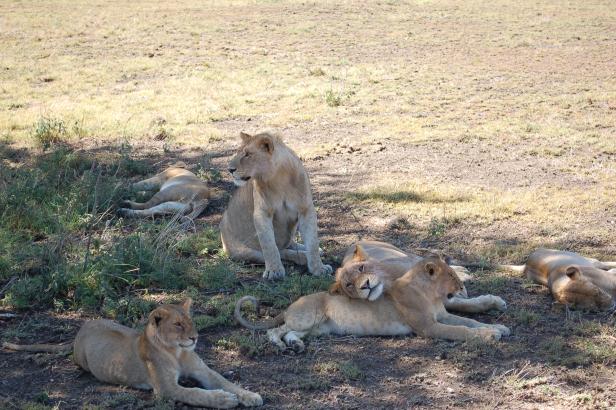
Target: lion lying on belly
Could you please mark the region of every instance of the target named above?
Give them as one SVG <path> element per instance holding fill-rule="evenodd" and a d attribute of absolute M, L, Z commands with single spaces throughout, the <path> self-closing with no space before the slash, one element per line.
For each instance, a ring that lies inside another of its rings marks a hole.
<path fill-rule="evenodd" d="M 191 300 L 188 299 L 180 305 L 163 305 L 150 312 L 147 324 L 143 333 L 108 320 L 94 320 L 86 322 L 79 331 L 72 345 L 19 345 L 4 343 L 3 348 L 22 351 L 55 352 L 73 350 L 74 361 L 85 370 L 90 372 L 98 379 L 105 382 L 130 386 L 138 389 L 153 390 L 156 395 L 195 406 L 222 408 L 236 407 L 239 402 L 245 406 L 258 406 L 262 404 L 261 397 L 230 382 L 207 366 L 194 351 L 198 336 L 190 315 Z M 178 385 L 179 376 L 192 377 L 205 387 L 216 390 L 207 390 L 200 388 L 188 388 Z"/>
<path fill-rule="evenodd" d="M 442 300 L 448 296 L 462 291 L 463 287 L 455 272 L 439 257 L 427 257 L 418 262 L 405 274 L 393 282 L 387 294 L 373 301 L 354 299 L 341 295 L 332 295 L 326 292 L 317 293 L 301 297 L 275 318 L 258 323 L 253 323 L 244 318 L 241 313 L 241 307 L 246 301 L 257 307 L 257 300 L 251 296 L 246 296 L 238 300 L 235 309 L 235 316 L 239 323 L 252 330 L 268 330 L 268 336 L 271 342 L 283 349 L 289 346 L 298 351 L 305 349 L 302 338 L 308 334 L 317 335 L 337 334 L 342 335 L 375 336 L 407 335 L 413 332 L 425 337 L 453 340 L 465 340 L 476 337 L 484 340 L 497 339 L 509 335 L 509 329 L 504 326 L 480 323 L 474 320 L 453 315 L 446 311 Z"/>
<path fill-rule="evenodd" d="M 330 288 L 330 294 L 341 294 L 353 298 L 375 301 L 385 292 L 391 288 L 393 282 L 404 275 L 415 264 L 422 260 L 420 256 L 404 252 L 392 245 L 384 242 L 374 241 L 360 241 L 349 248 L 345 254 L 342 266 L 337 270 L 335 282 Z M 507 305 L 501 297 L 490 295 L 483 295 L 469 299 L 464 285 L 461 291 L 447 296 L 443 300 L 444 306 L 448 310 L 470 313 L 484 312 L 492 309 L 505 310 Z M 457 275 L 465 279 L 468 277 L 466 269 L 460 266 L 451 266 Z"/>
<path fill-rule="evenodd" d="M 239 187 L 231 199 L 220 224 L 221 238 L 224 250 L 235 260 L 265 264 L 264 279 L 278 279 L 285 276 L 285 269 L 280 259 L 307 266 L 312 275 L 332 274 L 331 266 L 322 264 L 319 252 L 319 242 L 317 234 L 317 217 L 313 204 L 311 190 L 308 176 L 299 158 L 282 141 L 278 136 L 268 133 L 261 133 L 254 136 L 241 132 L 242 143 L 238 151 L 229 164 L 229 171 Z M 297 229 L 299 229 L 303 244 L 294 243 Z"/>

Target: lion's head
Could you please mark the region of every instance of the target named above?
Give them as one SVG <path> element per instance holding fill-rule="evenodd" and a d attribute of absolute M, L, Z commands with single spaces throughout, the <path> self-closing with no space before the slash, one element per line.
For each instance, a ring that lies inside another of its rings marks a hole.
<path fill-rule="evenodd" d="M 422 288 L 422 290 L 435 292 L 434 296 L 442 299 L 445 298 L 450 299 L 456 295 L 465 292 L 464 285 L 457 274 L 441 256 L 437 255 L 431 255 L 425 257 L 411 268 L 411 272 L 413 272 L 413 283 Z"/>
<path fill-rule="evenodd" d="M 337 270 L 334 284 L 330 285 L 329 293 L 345 295 L 350 298 L 365 299 L 373 301 L 379 298 L 383 292 L 391 288 L 391 282 L 378 263 L 370 260 L 361 245 L 356 245 L 352 260 Z M 450 298 L 456 295 L 466 296 L 466 290 L 458 275 L 440 255 L 430 255 L 411 268 L 419 274 L 425 273 L 430 280 L 443 285 L 435 288 L 445 291 L 442 296 Z"/>
<path fill-rule="evenodd" d="M 386 284 L 383 280 L 384 274 L 378 264 L 368 260 L 366 253 L 360 245 L 356 245 L 352 260 L 336 271 L 335 282 L 330 286 L 329 293 L 345 295 L 350 298 L 365 299 L 373 301 L 379 298 L 382 294 Z"/>
<path fill-rule="evenodd" d="M 555 297 L 560 302 L 576 309 L 591 310 L 606 310 L 614 307 L 614 301 L 610 295 L 598 286 L 592 283 L 583 273 L 583 268 L 576 266 L 568 266 L 565 272 L 568 280 L 564 286 L 557 289 Z M 595 268 L 586 268 L 590 270 Z"/>
<path fill-rule="evenodd" d="M 182 303 L 175 305 L 161 305 L 151 312 L 148 318 L 148 323 L 146 329 L 146 333 L 149 339 L 154 343 L 159 344 L 165 347 L 174 349 L 178 348 L 192 350 L 195 348 L 198 335 L 191 318 L 190 309 L 193 300 L 189 298 Z"/>
<path fill-rule="evenodd" d="M 228 170 L 234 178 L 234 183 L 238 186 L 242 186 L 252 178 L 259 179 L 267 179 L 275 173 L 274 158 L 275 150 L 279 140 L 277 136 L 266 132 L 252 135 L 242 132 L 240 134 L 242 143 L 237 152 L 229 163 Z"/>

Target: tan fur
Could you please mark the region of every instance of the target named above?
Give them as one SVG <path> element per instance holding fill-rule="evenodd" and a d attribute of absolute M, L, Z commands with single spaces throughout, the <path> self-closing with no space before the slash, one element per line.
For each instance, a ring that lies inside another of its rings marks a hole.
<path fill-rule="evenodd" d="M 220 224 L 220 228 L 223 247 L 230 257 L 237 260 L 265 264 L 264 279 L 277 279 L 286 275 L 281 259 L 307 266 L 310 273 L 316 275 L 329 274 L 333 271 L 331 267 L 322 263 L 319 253 L 319 243 L 317 235 L 317 221 L 308 176 L 299 158 L 283 143 L 279 137 L 270 133 L 261 133 L 253 136 L 241 132 L 242 143 L 238 151 L 229 164 L 229 169 L 238 188 L 231 199 Z M 301 235 L 303 244 L 294 243 L 297 228 Z"/>
<path fill-rule="evenodd" d="M 108 320 L 94 320 L 86 322 L 79 331 L 73 343 L 74 361 L 101 381 L 154 391 L 155 395 L 196 406 L 223 408 L 235 407 L 240 403 L 246 406 L 258 406 L 262 404 L 262 399 L 258 394 L 250 392 L 230 382 L 207 366 L 194 351 L 198 336 L 190 315 L 191 300 L 188 299 L 179 305 L 162 305 L 151 312 L 145 329 L 142 333 Z M 33 351 L 59 351 L 58 346 L 48 345 L 17 345 L 4 343 L 3 347 L 14 350 Z M 191 377 L 210 390 L 182 387 L 177 383 L 180 376 Z M 62 350 L 70 350 L 70 346 L 62 346 Z"/>
<path fill-rule="evenodd" d="M 372 336 L 406 335 L 414 332 L 422 336 L 454 340 L 465 340 L 475 337 L 483 339 L 497 339 L 510 333 L 506 326 L 486 324 L 450 314 L 446 311 L 442 301 L 447 294 L 461 291 L 462 285 L 456 274 L 441 258 L 429 257 L 418 262 L 404 275 L 393 282 L 389 293 L 371 302 L 366 300 L 349 298 L 342 295 L 332 295 L 326 292 L 316 293 L 302 297 L 289 306 L 287 310 L 276 318 L 265 323 L 252 323 L 241 316 L 241 306 L 247 302 L 255 304 L 257 300 L 251 296 L 242 297 L 236 304 L 235 317 L 245 327 L 256 330 L 269 328 L 268 333 L 270 341 L 282 349 L 289 346 L 298 351 L 304 350 L 304 345 L 301 338 L 309 334 L 316 335 L 336 334 L 343 335 Z"/>
<path fill-rule="evenodd" d="M 616 302 L 616 262 L 603 262 L 571 252 L 547 249 L 538 249 L 530 255 L 525 265 L 521 266 L 503 266 L 501 267 L 519 271 L 523 271 L 529 279 L 536 283 L 548 286 L 552 294 L 557 301 L 576 309 L 595 310 L 606 310 L 614 307 Z"/>
<path fill-rule="evenodd" d="M 353 298 L 366 299 L 373 301 L 379 298 L 383 292 L 387 292 L 391 287 L 393 282 L 404 275 L 415 264 L 423 258 L 411 253 L 406 253 L 390 244 L 377 241 L 360 241 L 349 248 L 345 254 L 342 266 L 336 271 L 336 280 L 330 288 L 330 294 L 341 294 Z M 464 287 L 461 291 L 443 300 L 445 307 L 449 310 L 471 313 L 483 312 L 492 309 L 505 310 L 507 305 L 501 297 L 490 295 L 483 295 L 473 298 L 468 298 Z M 466 269 L 461 266 L 452 266 L 452 268 L 461 279 L 469 277 Z"/>
<path fill-rule="evenodd" d="M 205 210 L 212 195 L 212 191 L 204 181 L 188 170 L 177 166 L 172 166 L 151 178 L 133 184 L 133 189 L 139 191 L 157 191 L 150 200 L 144 203 L 139 203 L 131 201 L 124 201 L 123 206 L 118 212 L 125 217 L 141 218 L 169 214 L 187 215 L 190 220 L 194 220 Z"/>

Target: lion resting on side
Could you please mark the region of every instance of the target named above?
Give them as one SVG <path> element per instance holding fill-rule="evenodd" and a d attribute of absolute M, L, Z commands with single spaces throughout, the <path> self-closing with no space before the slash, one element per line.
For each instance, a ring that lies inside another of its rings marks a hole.
<path fill-rule="evenodd" d="M 616 302 L 616 262 L 603 262 L 571 252 L 546 249 L 538 249 L 529 256 L 525 265 L 502 265 L 501 267 L 515 270 L 526 274 L 527 278 L 539 284 L 547 286 L 557 301 L 573 308 L 589 310 L 607 310 L 614 307 Z"/>
<path fill-rule="evenodd" d="M 410 253 L 406 253 L 390 244 L 377 241 L 360 241 L 349 248 L 345 254 L 342 266 L 336 271 L 336 280 L 330 288 L 330 294 L 341 294 L 353 298 L 375 300 L 390 289 L 394 281 L 402 276 L 415 264 L 422 260 L 420 256 Z M 473 298 L 468 298 L 465 287 L 461 291 L 447 297 L 443 301 L 445 307 L 450 310 L 468 313 L 484 312 L 492 309 L 505 310 L 507 305 L 504 300 L 497 296 L 489 295 L 483 295 Z M 453 270 L 464 280 L 468 277 L 466 269 L 460 266 L 452 266 Z"/>
<path fill-rule="evenodd" d="M 262 406 L 262 399 L 258 394 L 247 391 L 230 382 L 207 366 L 194 351 L 198 336 L 190 315 L 191 298 L 179 305 L 163 305 L 150 312 L 147 324 L 143 333 L 108 320 L 94 320 L 86 322 L 80 329 L 72 345 L 74 361 L 81 367 L 90 372 L 99 380 L 110 383 L 125 385 L 140 389 L 153 389 L 156 395 L 192 405 L 219 408 L 231 408 L 241 403 L 246 406 Z M 71 345 L 19 345 L 4 343 L 3 347 L 14 350 L 48 352 L 71 351 Z M 207 390 L 200 388 L 188 388 L 178 385 L 179 376 L 186 376 L 195 379 L 205 387 L 217 390 Z"/>
<path fill-rule="evenodd" d="M 309 334 L 316 335 L 336 334 L 340 335 L 379 336 L 407 335 L 413 332 L 425 337 L 455 340 L 464 340 L 476 337 L 487 340 L 509 335 L 509 329 L 504 326 L 480 323 L 474 320 L 453 315 L 447 312 L 443 304 L 443 299 L 448 295 L 460 292 L 463 286 L 455 272 L 439 257 L 427 257 L 418 262 L 404 275 L 393 282 L 388 293 L 374 302 L 321 292 L 301 297 L 275 318 L 259 323 L 251 323 L 242 316 L 241 307 L 244 302 L 249 302 L 257 308 L 257 300 L 251 296 L 245 296 L 238 300 L 235 307 L 235 317 L 240 324 L 252 330 L 262 330 L 269 329 L 267 333 L 270 341 L 282 349 L 289 346 L 298 351 L 304 350 L 304 345 L 301 338 Z"/>
<path fill-rule="evenodd" d="M 302 265 L 307 265 L 309 272 L 314 275 L 331 274 L 333 270 L 330 265 L 324 265 L 320 259 L 317 232 L 317 218 L 313 203 L 309 180 L 306 172 L 299 158 L 281 140 L 278 136 L 267 133 L 261 133 L 254 136 L 241 132 L 242 143 L 237 153 L 229 163 L 229 171 L 233 176 L 235 184 L 240 187 L 232 197 L 220 223 L 221 239 L 225 250 L 232 259 L 265 264 L 264 279 L 276 279 L 285 276 L 285 270 L 280 258 Z M 297 228 L 301 235 L 303 244 L 294 243 Z"/>
<path fill-rule="evenodd" d="M 119 214 L 128 218 L 139 218 L 170 214 L 186 215 L 192 220 L 199 216 L 206 208 L 212 192 L 205 182 L 188 170 L 180 166 L 172 166 L 153 177 L 136 183 L 132 185 L 133 189 L 140 191 L 149 191 L 158 190 L 151 199 L 144 203 L 138 203 L 131 201 L 123 201 L 123 207 L 118 210 Z"/>

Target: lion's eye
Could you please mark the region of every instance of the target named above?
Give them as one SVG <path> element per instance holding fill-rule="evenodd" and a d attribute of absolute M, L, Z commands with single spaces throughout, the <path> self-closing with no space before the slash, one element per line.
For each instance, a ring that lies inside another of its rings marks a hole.
<path fill-rule="evenodd" d="M 176 321 L 175 326 L 182 327 L 182 323 L 181 322 L 177 322 Z"/>
<path fill-rule="evenodd" d="M 247 158 L 251 155 L 250 154 L 249 152 L 245 152 L 244 155 L 245 158 Z"/>
<path fill-rule="evenodd" d="M 364 272 L 364 265 L 360 265 L 359 268 L 359 272 L 362 273 Z"/>
<path fill-rule="evenodd" d="M 347 283 L 346 286 L 348 288 L 352 287 L 353 285 L 353 283 Z"/>

